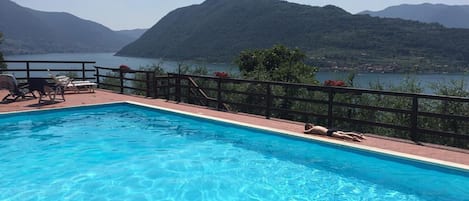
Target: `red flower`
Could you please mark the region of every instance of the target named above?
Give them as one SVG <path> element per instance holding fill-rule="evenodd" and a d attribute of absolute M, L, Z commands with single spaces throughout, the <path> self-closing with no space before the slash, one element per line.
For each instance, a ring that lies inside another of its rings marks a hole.
<path fill-rule="evenodd" d="M 346 85 L 344 81 L 338 80 L 327 80 L 324 82 L 324 86 L 336 86 L 345 87 Z"/>
<path fill-rule="evenodd" d="M 229 77 L 228 73 L 224 72 L 215 72 L 215 74 L 214 72 L 215 76 L 222 78 L 228 78 Z"/>
<path fill-rule="evenodd" d="M 131 68 L 130 70 L 130 67 L 126 65 L 123 64 L 119 66 L 119 70 L 115 70 L 113 71 L 119 72 L 119 71 L 123 73 L 129 73 L 133 72 Z"/>
<path fill-rule="evenodd" d="M 126 65 L 120 65 L 119 68 L 119 70 L 124 71 L 130 71 L 130 68 Z"/>

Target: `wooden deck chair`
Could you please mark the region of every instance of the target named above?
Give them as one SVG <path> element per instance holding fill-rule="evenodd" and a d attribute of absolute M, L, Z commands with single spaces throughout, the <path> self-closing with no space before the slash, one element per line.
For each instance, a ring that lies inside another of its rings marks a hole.
<path fill-rule="evenodd" d="M 11 101 L 15 102 L 18 98 L 22 98 L 31 97 L 36 98 L 34 94 L 29 90 L 27 85 L 19 85 L 14 75 L 8 74 L 0 74 L 0 89 L 6 89 L 10 92 L 2 99 L 2 102 Z M 31 93 L 31 96 L 26 94 Z"/>
<path fill-rule="evenodd" d="M 40 95 L 38 103 L 44 102 L 43 101 L 43 97 L 49 98 L 48 102 L 55 102 L 60 99 L 60 100 L 65 101 L 64 92 L 62 86 L 61 86 L 54 84 L 48 83 L 46 79 L 44 78 L 29 78 L 28 81 L 29 89 L 32 91 L 37 91 Z"/>

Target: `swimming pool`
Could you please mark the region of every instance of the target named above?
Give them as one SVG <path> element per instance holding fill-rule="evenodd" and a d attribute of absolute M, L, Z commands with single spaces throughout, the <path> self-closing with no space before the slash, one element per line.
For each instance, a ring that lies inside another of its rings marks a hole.
<path fill-rule="evenodd" d="M 128 104 L 123 103 L 56 110 L 0 115 L 0 200 L 387 200 L 469 200 L 469 175 L 467 171 L 436 166 L 334 145 L 295 138 L 264 131 Z"/>

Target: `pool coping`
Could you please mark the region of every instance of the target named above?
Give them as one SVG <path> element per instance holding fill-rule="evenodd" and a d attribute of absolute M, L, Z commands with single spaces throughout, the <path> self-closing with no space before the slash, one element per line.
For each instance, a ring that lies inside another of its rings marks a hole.
<path fill-rule="evenodd" d="M 220 118 L 178 110 L 161 107 L 133 101 L 124 101 L 121 103 L 127 103 L 147 107 L 180 114 L 201 118 L 237 125 L 245 127 L 253 128 L 272 132 L 280 135 L 284 135 L 294 137 L 321 142 L 338 146 L 356 149 L 360 150 L 399 158 L 406 159 L 438 166 L 462 171 L 469 172 L 469 166 L 467 165 L 451 162 L 414 155 L 400 152 L 387 150 L 363 145 L 351 143 L 344 141 L 339 141 L 331 139 L 326 138 L 322 138 L 318 136 L 299 133 L 294 132 L 285 130 L 266 127 L 237 121 Z"/>
<path fill-rule="evenodd" d="M 469 165 L 468 165 L 426 157 L 405 153 L 378 148 L 359 144 L 352 143 L 345 141 L 339 141 L 332 139 L 320 137 L 315 135 L 311 135 L 268 127 L 221 118 L 174 109 L 167 108 L 143 103 L 134 101 L 114 101 L 105 103 L 87 104 L 55 108 L 33 109 L 29 110 L 5 112 L 0 112 L 0 114 L 18 114 L 30 112 L 35 112 L 55 110 L 61 110 L 69 108 L 75 108 L 104 105 L 109 105 L 123 103 L 151 108 L 163 111 L 200 118 L 237 125 L 239 126 L 267 131 L 280 135 L 299 138 L 333 145 L 341 147 L 345 147 L 372 153 L 409 160 L 442 167 L 461 171 L 465 172 L 469 172 Z"/>

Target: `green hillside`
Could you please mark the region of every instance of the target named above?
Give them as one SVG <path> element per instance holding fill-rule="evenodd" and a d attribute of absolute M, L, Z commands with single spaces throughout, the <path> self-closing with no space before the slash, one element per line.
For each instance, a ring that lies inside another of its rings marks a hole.
<path fill-rule="evenodd" d="M 22 7 L 9 0 L 0 0 L 0 32 L 3 32 L 4 41 L 0 50 L 6 55 L 15 54 L 46 53 L 75 52 L 107 52 L 116 51 L 132 41 L 132 38 L 115 32 L 100 24 L 90 21 L 82 19 L 67 13 L 55 12 L 44 12 Z"/>
<path fill-rule="evenodd" d="M 178 9 L 168 14 L 136 41 L 130 44 L 116 54 L 120 55 L 171 59 L 182 60 L 200 60 L 230 62 L 243 50 L 250 49 L 269 48 L 276 44 L 281 44 L 291 47 L 296 47 L 306 52 L 310 63 L 320 67 L 327 67 L 352 68 L 365 70 L 402 71 L 430 71 L 463 71 L 469 67 L 469 30 L 463 29 L 449 29 L 437 24 L 428 24 L 397 19 L 384 19 L 362 15 L 353 15 L 335 6 L 314 7 L 277 0 L 208 0 L 201 4 Z"/>

